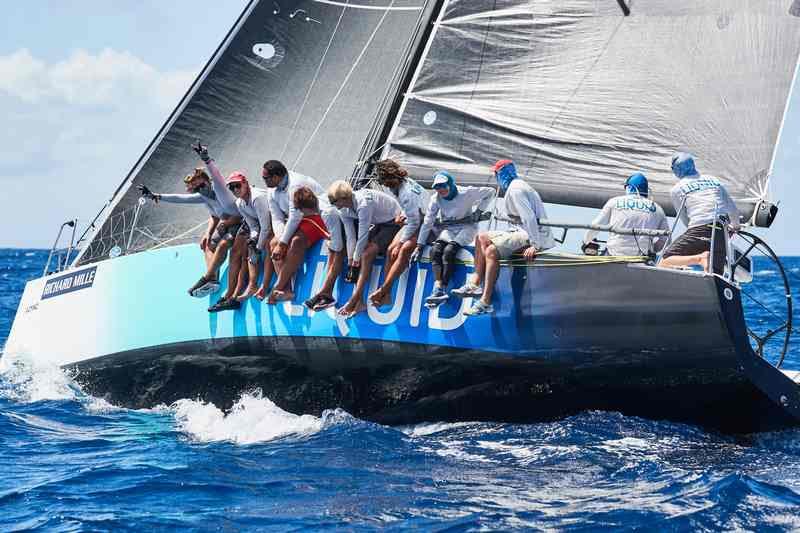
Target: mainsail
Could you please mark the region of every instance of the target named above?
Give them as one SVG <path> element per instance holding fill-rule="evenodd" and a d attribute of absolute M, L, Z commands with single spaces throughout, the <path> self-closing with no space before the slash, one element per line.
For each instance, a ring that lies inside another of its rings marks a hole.
<path fill-rule="evenodd" d="M 241 170 L 256 184 L 261 184 L 260 167 L 267 159 L 280 159 L 290 168 L 324 182 L 352 175 L 355 164 L 377 148 L 377 140 L 402 81 L 407 79 L 412 67 L 409 58 L 414 56 L 436 2 L 429 0 L 255 0 L 250 2 L 222 45 L 106 208 L 107 215 L 77 259 L 79 264 L 107 257 L 115 249 L 128 253 L 168 243 L 174 244 L 194 239 L 208 216 L 203 208 L 162 204 L 137 208 L 138 192 L 134 186 L 141 183 L 158 192 L 182 192 L 182 177 L 199 163 L 190 146 L 197 138 L 208 144 L 223 172 Z"/>
<path fill-rule="evenodd" d="M 670 172 L 670 158 L 677 149 L 695 153 L 700 172 L 718 176 L 745 211 L 751 211 L 755 202 L 766 197 L 773 156 L 800 49 L 800 20 L 793 0 L 496 0 L 447 0 L 440 13 L 433 34 L 392 131 L 384 155 L 398 158 L 418 179 L 427 180 L 436 169 L 450 169 L 462 183 L 487 183 L 494 160 L 510 157 L 547 202 L 596 208 L 621 191 L 624 178 L 637 171 L 646 172 L 658 200 L 671 213 L 668 191 L 676 181 Z"/>

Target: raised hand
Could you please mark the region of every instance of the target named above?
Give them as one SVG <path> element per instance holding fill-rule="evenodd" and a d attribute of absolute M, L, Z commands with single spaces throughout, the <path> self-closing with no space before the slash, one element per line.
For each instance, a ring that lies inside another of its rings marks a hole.
<path fill-rule="evenodd" d="M 211 159 L 208 153 L 208 147 L 201 144 L 197 139 L 196 144 L 192 145 L 192 149 L 196 152 L 203 162 L 208 163 Z"/>

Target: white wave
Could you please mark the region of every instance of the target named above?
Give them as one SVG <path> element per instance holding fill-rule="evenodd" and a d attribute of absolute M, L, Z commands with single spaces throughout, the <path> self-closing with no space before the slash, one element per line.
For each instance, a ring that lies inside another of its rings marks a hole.
<path fill-rule="evenodd" d="M 456 422 L 452 423 L 436 422 L 427 422 L 409 426 L 402 426 L 397 429 L 411 438 L 427 436 L 452 429 L 469 426 L 474 424 L 474 422 Z"/>
<path fill-rule="evenodd" d="M 283 410 L 259 392 L 244 393 L 227 414 L 213 404 L 199 401 L 183 399 L 176 402 L 171 406 L 180 431 L 201 442 L 217 442 L 224 441 L 240 444 L 251 444 L 268 441 L 287 436 L 307 436 L 317 433 L 326 426 L 325 416 L 320 418 L 309 415 L 297 415 Z"/>
<path fill-rule="evenodd" d="M 771 275 L 776 273 L 777 271 L 776 270 L 768 269 L 764 269 L 762 270 L 758 270 L 753 273 L 756 275 Z"/>
<path fill-rule="evenodd" d="M 12 354 L 4 353 L 0 359 L 0 397 L 24 403 L 52 400 L 76 400 L 85 396 L 69 374 L 57 365 L 39 362 L 24 354 Z"/>

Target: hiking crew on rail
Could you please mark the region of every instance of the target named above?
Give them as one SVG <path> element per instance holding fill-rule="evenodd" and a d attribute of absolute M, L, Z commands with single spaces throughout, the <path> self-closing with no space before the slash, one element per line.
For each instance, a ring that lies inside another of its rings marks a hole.
<path fill-rule="evenodd" d="M 370 306 L 390 305 L 393 284 L 409 266 L 424 257 L 425 246 L 429 246 L 435 286 L 424 304 L 431 309 L 449 300 L 448 291 L 460 249 L 474 244 L 474 271 L 461 287 L 450 290 L 450 296 L 475 298 L 472 305 L 463 312 L 467 317 L 494 313 L 492 300 L 501 262 L 517 256 L 526 262 L 533 262 L 538 254 L 556 245 L 550 228 L 539 224 L 547 215 L 538 191 L 518 176 L 513 160 L 496 161 L 492 169 L 503 200 L 496 200 L 494 187 L 457 186 L 455 177 L 443 169 L 433 174 L 431 199 L 397 162 L 387 158 L 376 163 L 377 179 L 383 190 L 364 188 L 355 190 L 346 180 L 333 181 L 326 191 L 315 179 L 288 170 L 280 161 L 270 160 L 263 164 L 262 174 L 267 190 L 252 186 L 243 173 L 237 171 L 224 178 L 205 147 L 198 144 L 192 147 L 205 164 L 184 178 L 187 194 L 159 194 L 139 184 L 142 196 L 158 202 L 206 204 L 211 217 L 200 243 L 206 259 L 206 273 L 188 290 L 192 296 L 203 297 L 219 289 L 218 269 L 231 249 L 227 290 L 208 311 L 238 309 L 243 301 L 254 295 L 270 304 L 295 299 L 294 278 L 307 250 L 319 240 L 327 240 L 327 270 L 320 289 L 303 303 L 318 312 L 337 304 L 332 291 L 342 271 L 345 253 L 348 267 L 343 281 L 356 284 L 350 298 L 337 312 L 349 319 L 368 309 L 364 296 L 376 256 L 386 255 L 384 283 L 367 298 Z M 676 211 L 688 230 L 664 250 L 660 267 L 681 268 L 697 265 L 708 271 L 712 232 L 715 240 L 713 272 L 723 272 L 726 237 L 714 217 L 727 218 L 731 232 L 739 228 L 739 211 L 719 179 L 697 173 L 692 155 L 680 152 L 672 158 L 672 171 L 679 180 L 670 193 Z M 647 177 L 638 171 L 624 181 L 625 194 L 609 199 L 592 224 L 633 231 L 630 236 L 611 232 L 604 253 L 613 256 L 651 256 L 662 250 L 668 238 L 637 235 L 635 230 L 669 230 L 664 210 L 651 198 Z M 585 255 L 598 255 L 597 229 L 588 230 L 580 247 Z M 501 228 L 479 232 L 479 225 L 495 200 L 491 218 Z M 263 262 L 263 280 L 258 286 Z M 273 286 L 273 271 L 278 275 Z"/>

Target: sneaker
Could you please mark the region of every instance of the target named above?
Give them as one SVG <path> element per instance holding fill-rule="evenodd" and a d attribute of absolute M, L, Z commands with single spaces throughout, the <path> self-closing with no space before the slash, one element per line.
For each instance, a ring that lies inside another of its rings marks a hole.
<path fill-rule="evenodd" d="M 205 296 L 210 293 L 209 289 L 209 285 L 216 285 L 217 289 L 219 286 L 218 280 L 208 278 L 205 276 L 201 276 L 199 280 L 188 290 L 189 296 L 200 297 Z M 205 293 L 201 295 L 198 293 Z"/>
<path fill-rule="evenodd" d="M 194 297 L 200 298 L 205 297 L 218 291 L 221 285 L 217 282 L 209 282 L 194 291 L 190 294 Z"/>
<path fill-rule="evenodd" d="M 215 303 L 215 304 L 208 308 L 208 312 L 213 313 L 226 310 L 235 310 L 241 308 L 241 303 L 235 298 L 228 299 L 222 298 Z"/>
<path fill-rule="evenodd" d="M 426 307 L 431 308 L 437 307 L 447 301 L 449 297 L 444 288 L 440 287 L 435 287 L 431 295 L 426 298 L 425 305 Z"/>
<path fill-rule="evenodd" d="M 462 287 L 451 290 L 451 295 L 456 296 L 461 298 L 470 297 L 480 297 L 482 294 L 482 288 L 471 283 L 467 282 Z"/>
<path fill-rule="evenodd" d="M 464 314 L 470 316 L 475 316 L 485 314 L 490 314 L 494 312 L 493 306 L 484 304 L 482 301 L 478 300 L 473 303 L 472 307 L 464 311 Z"/>

